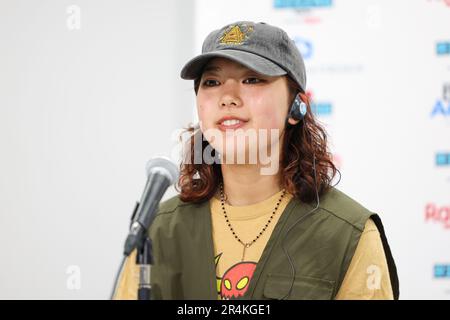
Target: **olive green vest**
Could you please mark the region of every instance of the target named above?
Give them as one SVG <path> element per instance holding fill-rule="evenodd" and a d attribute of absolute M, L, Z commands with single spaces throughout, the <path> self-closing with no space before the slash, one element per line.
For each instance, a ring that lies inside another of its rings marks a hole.
<path fill-rule="evenodd" d="M 337 189 L 332 187 L 327 193 L 321 196 L 319 208 L 309 215 L 317 203 L 307 204 L 296 198 L 291 199 L 279 219 L 263 251 L 243 299 L 281 299 L 290 291 L 289 299 L 333 299 L 340 287 L 354 253 L 367 219 L 371 217 L 377 226 L 381 236 L 388 265 L 394 298 L 398 300 L 399 290 L 397 271 L 380 218 Z M 218 298 L 213 244 L 211 215 L 209 201 L 196 204 L 183 202 L 176 196 L 161 203 L 149 233 L 153 243 L 154 263 L 151 270 L 152 299 L 209 299 L 214 300 Z M 292 225 L 293 227 L 284 241 L 295 268 L 295 276 L 292 287 L 292 268 L 282 246 L 283 237 Z"/>

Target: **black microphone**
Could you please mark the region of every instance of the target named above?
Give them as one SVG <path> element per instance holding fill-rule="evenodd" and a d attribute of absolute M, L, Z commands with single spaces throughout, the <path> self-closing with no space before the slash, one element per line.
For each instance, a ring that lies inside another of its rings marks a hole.
<path fill-rule="evenodd" d="M 148 161 L 146 168 L 148 179 L 138 207 L 132 222 L 129 233 L 126 240 L 124 248 L 124 255 L 128 257 L 135 248 L 141 249 L 143 245 L 147 232 L 154 218 L 161 199 L 169 186 L 175 183 L 178 179 L 179 175 L 179 171 L 176 165 L 169 159 L 165 157 L 155 157 Z"/>

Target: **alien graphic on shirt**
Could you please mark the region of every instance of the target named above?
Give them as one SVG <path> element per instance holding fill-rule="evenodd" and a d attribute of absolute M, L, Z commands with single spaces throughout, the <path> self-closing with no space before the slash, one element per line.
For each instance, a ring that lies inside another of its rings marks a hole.
<path fill-rule="evenodd" d="M 256 267 L 256 263 L 249 261 L 244 261 L 236 263 L 232 266 L 223 274 L 222 278 L 216 276 L 217 283 L 217 287 L 219 299 L 225 300 L 236 299 L 243 296 L 246 293 L 247 289 Z M 219 260 L 223 253 L 219 253 L 215 258 L 216 271 Z"/>

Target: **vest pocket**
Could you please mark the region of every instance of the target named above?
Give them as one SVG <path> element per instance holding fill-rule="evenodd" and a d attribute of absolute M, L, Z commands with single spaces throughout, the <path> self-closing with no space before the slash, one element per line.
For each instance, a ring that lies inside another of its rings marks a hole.
<path fill-rule="evenodd" d="M 332 299 L 334 285 L 334 281 L 310 277 L 304 276 L 296 275 L 292 288 L 291 295 L 286 299 L 293 300 L 328 300 Z M 291 286 L 292 278 L 290 275 L 280 274 L 269 274 L 264 286 L 264 290 L 263 294 L 266 298 L 273 299 L 281 299 L 288 293 Z"/>

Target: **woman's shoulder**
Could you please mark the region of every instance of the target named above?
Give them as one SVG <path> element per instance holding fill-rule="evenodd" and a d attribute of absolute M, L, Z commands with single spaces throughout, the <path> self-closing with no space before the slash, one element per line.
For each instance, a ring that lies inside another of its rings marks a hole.
<path fill-rule="evenodd" d="M 177 194 L 173 196 L 161 202 L 160 201 L 159 207 L 156 215 L 173 213 L 177 208 L 185 204 L 185 203 L 180 200 L 179 194 Z"/>
<path fill-rule="evenodd" d="M 320 203 L 319 207 L 325 212 L 330 215 L 336 218 L 344 221 L 363 231 L 367 220 L 371 216 L 375 214 L 368 209 L 360 203 L 342 191 L 332 186 L 320 199 Z"/>
<path fill-rule="evenodd" d="M 195 209 L 197 209 L 207 204 L 207 200 L 200 203 L 188 202 L 181 200 L 180 195 L 181 194 L 177 194 L 165 200 L 160 202 L 159 207 L 157 213 L 157 215 L 161 215 L 170 214 L 181 212 L 188 211 Z"/>
<path fill-rule="evenodd" d="M 199 203 L 181 201 L 179 193 L 165 200 L 160 202 L 155 218 L 152 224 L 152 229 L 168 228 L 172 229 L 180 225 L 185 225 L 183 227 L 194 226 L 206 208 L 208 201 L 206 201 Z"/>

